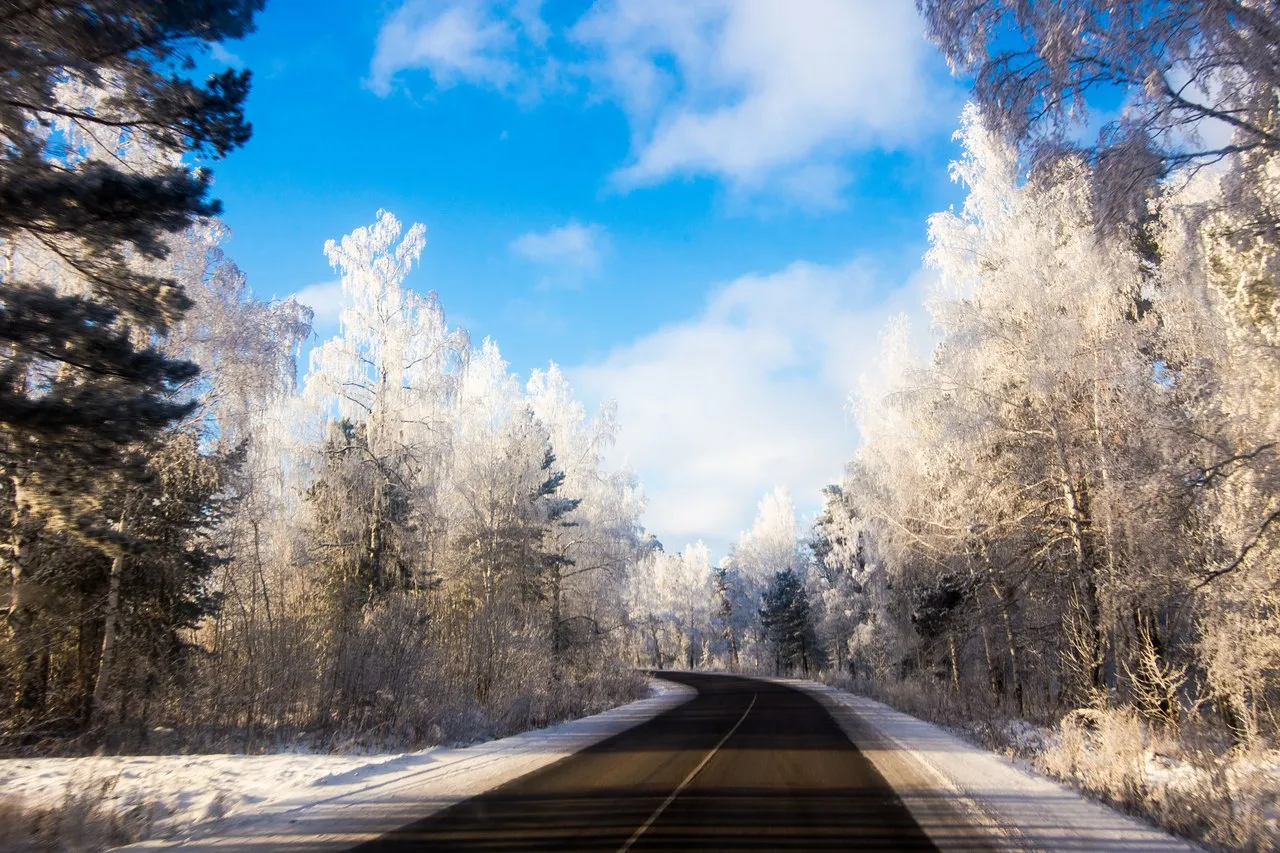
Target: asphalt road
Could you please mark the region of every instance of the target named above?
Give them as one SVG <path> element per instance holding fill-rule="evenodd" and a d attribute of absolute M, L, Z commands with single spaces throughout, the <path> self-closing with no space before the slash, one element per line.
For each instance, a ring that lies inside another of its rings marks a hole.
<path fill-rule="evenodd" d="M 355 848 L 362 853 L 407 853 L 411 851 L 638 851 L 671 850 L 764 851 L 832 850 L 923 851 L 936 849 L 895 794 L 817 700 L 797 690 L 774 683 L 722 675 L 664 674 L 664 678 L 689 684 L 700 692 L 696 698 L 643 724 L 545 768 Z"/>

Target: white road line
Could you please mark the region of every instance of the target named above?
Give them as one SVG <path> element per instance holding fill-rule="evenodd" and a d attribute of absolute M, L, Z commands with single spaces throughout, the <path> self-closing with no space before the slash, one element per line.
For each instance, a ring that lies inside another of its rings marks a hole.
<path fill-rule="evenodd" d="M 636 842 L 654 823 L 663 812 L 692 781 L 744 721 L 754 705 L 758 695 L 753 693 L 752 700 L 740 718 L 693 770 L 688 774 L 680 784 L 652 814 L 618 850 L 617 853 L 626 853 Z"/>

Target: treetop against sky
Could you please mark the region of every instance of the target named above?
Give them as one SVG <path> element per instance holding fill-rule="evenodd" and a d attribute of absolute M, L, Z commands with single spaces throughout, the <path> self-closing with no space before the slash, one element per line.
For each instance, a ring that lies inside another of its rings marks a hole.
<path fill-rule="evenodd" d="M 335 333 L 344 296 L 319 247 L 385 208 L 427 227 L 427 248 L 407 287 L 438 293 L 451 323 L 500 342 L 514 369 L 524 372 L 556 362 L 592 404 L 616 399 L 623 431 L 613 454 L 639 472 L 651 500 L 647 524 L 676 547 L 703 537 L 719 552 L 749 523 L 754 498 L 776 485 L 788 486 L 806 513 L 859 439 L 846 402 L 871 364 L 887 320 L 906 313 L 921 351 L 929 338 L 923 298 L 934 275 L 922 266 L 929 216 L 961 201 L 947 164 L 960 156 L 953 138 L 965 99 L 1011 104 L 1007 117 L 986 116 L 1044 149 L 1066 140 L 1090 144 L 1109 123 L 1143 113 L 1160 142 L 1204 151 L 1228 144 L 1231 129 L 1196 104 L 1199 74 L 1230 73 L 1230 55 L 1193 56 L 1192 31 L 1231 46 L 1231 16 L 1129 0 L 1118 5 L 1030 4 L 1019 18 L 1020 0 L 991 5 L 873 0 L 705 0 L 406 0 L 374 5 L 273 0 L 250 37 L 217 46 L 213 65 L 253 68 L 254 143 L 219 166 L 218 188 L 232 230 L 248 236 L 230 248 L 259 296 L 296 294 L 316 311 L 319 341 Z M 1124 60 L 1092 69 L 1087 51 L 1035 58 L 1028 46 L 1052 42 L 1054 27 L 1069 41 L 1108 31 Z M 1134 95 L 1167 56 L 1174 64 L 1168 97 Z M 1109 160 L 1120 183 L 1158 163 L 1136 151 Z M 980 63 L 1005 52 L 1029 73 L 1006 75 L 1000 62 Z M 949 45 L 945 59 L 929 39 Z"/>
<path fill-rule="evenodd" d="M 427 227 L 427 248 L 407 287 L 438 291 L 451 323 L 468 328 L 474 341 L 493 336 L 518 371 L 559 363 L 588 402 L 616 399 L 622 431 L 614 453 L 640 474 L 650 500 L 646 524 L 674 547 L 704 537 L 718 553 L 750 522 L 757 497 L 776 484 L 787 485 L 807 512 L 858 440 L 843 404 L 876 345 L 883 322 L 898 312 L 920 313 L 927 215 L 959 198 L 946 173 L 963 97 L 909 2 L 704 3 L 423 0 L 386 4 L 273 0 L 249 38 L 220 45 L 211 63 L 252 68 L 253 144 L 218 165 L 216 190 L 236 239 L 228 247 L 259 296 L 296 294 L 316 310 L 319 341 L 335 333 L 343 295 L 320 247 L 386 209 Z"/>

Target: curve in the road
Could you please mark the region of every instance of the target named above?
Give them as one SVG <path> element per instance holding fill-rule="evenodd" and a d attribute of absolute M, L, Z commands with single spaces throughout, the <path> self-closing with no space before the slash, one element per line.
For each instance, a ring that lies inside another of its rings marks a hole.
<path fill-rule="evenodd" d="M 783 851 L 816 850 L 919 851 L 937 850 L 893 791 L 815 698 L 778 683 L 723 675 L 668 673 L 661 676 L 697 688 L 698 697 L 641 725 L 554 764 L 355 848 L 362 853 L 408 853 L 412 851 L 520 852 L 527 851 L 639 851 L 660 850 Z"/>

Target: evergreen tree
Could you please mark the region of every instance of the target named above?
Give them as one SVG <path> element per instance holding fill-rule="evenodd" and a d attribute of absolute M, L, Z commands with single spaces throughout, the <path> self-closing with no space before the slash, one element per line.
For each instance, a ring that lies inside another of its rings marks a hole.
<path fill-rule="evenodd" d="M 716 618 L 720 624 L 722 636 L 728 649 L 730 669 L 736 671 L 739 665 L 738 639 L 734 627 L 733 581 L 730 568 L 722 564 L 713 569 L 713 582 L 716 593 Z"/>
<path fill-rule="evenodd" d="M 538 551 L 534 566 L 539 570 L 541 592 L 548 603 L 553 660 L 558 662 L 568 649 L 570 642 L 568 623 L 563 611 L 564 580 L 566 571 L 575 566 L 575 561 L 557 546 L 555 533 L 558 529 L 574 527 L 576 523 L 565 518 L 581 505 L 581 500 L 563 497 L 559 493 L 565 482 L 565 473 L 555 469 L 556 456 L 548 445 L 540 469 L 546 478 L 539 487 L 533 498 L 538 507 L 535 518 L 541 517 L 542 523 L 533 527 Z"/>
<path fill-rule="evenodd" d="M 188 631 L 217 609 L 219 598 L 211 589 L 212 574 L 223 562 L 220 528 L 228 513 L 227 479 L 236 472 L 243 453 L 220 456 L 202 452 L 198 433 L 188 430 L 167 430 L 152 442 L 129 452 L 130 469 L 101 484 L 105 500 L 130 534 L 130 549 L 111 554 L 73 537 L 46 535 L 30 547 L 24 590 L 35 599 L 24 614 L 29 635 L 17 634 L 18 643 L 1 648 L 0 663 L 16 671 L 12 692 L 17 711 L 15 733 L 26 739 L 41 732 L 76 734 L 87 724 L 145 718 L 147 705 L 163 686 L 182 683 L 190 671 Z M 7 659 L 12 650 L 25 654 L 16 660 Z M 38 637 L 38 642 L 25 643 L 26 636 Z"/>
<path fill-rule="evenodd" d="M 244 444 L 225 455 L 202 452 L 199 434 L 193 429 L 165 431 L 140 458 L 145 476 L 140 486 L 125 479 L 119 501 L 121 512 L 129 514 L 129 531 L 135 542 L 129 553 L 112 558 L 108 572 L 99 571 L 93 579 L 108 594 L 105 608 L 93 607 L 102 597 L 90 598 L 82 610 L 93 617 L 105 640 L 101 648 L 81 642 L 79 657 L 96 663 L 91 694 L 80 697 L 86 723 L 130 715 L 143 722 L 164 686 L 190 687 L 193 650 L 190 632 L 220 608 L 221 597 L 212 587 L 213 573 L 226 562 L 224 524 L 236 502 L 228 495 L 227 482 L 238 474 L 246 452 Z"/>
<path fill-rule="evenodd" d="M 763 597 L 763 605 L 760 611 L 762 629 L 766 640 L 774 649 L 776 671 L 781 672 L 792 671 L 798 663 L 807 675 L 811 665 L 818 662 L 813 659 L 816 645 L 813 627 L 811 623 L 809 604 L 801 577 L 794 569 L 789 568 L 775 574 Z"/>
<path fill-rule="evenodd" d="M 249 84 L 248 71 L 226 71 L 198 84 L 183 76 L 205 45 L 248 33 L 263 0 L 52 0 L 9 7 L 0 18 L 0 130 L 0 429 L 0 464 L 8 481 L 4 555 L 13 581 L 7 620 L 18 649 L 17 705 L 32 710 L 40 704 L 47 657 L 32 628 L 43 596 L 33 578 L 41 538 L 61 529 L 118 561 L 140 546 L 116 510 L 107 510 L 106 490 L 122 476 L 141 484 L 151 475 L 130 453 L 192 410 L 177 394 L 198 372 L 193 364 L 165 357 L 153 344 L 181 318 L 189 302 L 174 280 L 141 271 L 142 264 L 165 256 L 165 237 L 220 209 L 208 196 L 210 175 L 180 162 L 183 155 L 219 157 L 243 144 L 251 133 L 242 111 Z M 72 127 L 147 142 L 161 164 L 145 172 L 67 151 L 76 137 Z M 90 86 L 107 93 L 92 108 L 66 98 L 67 86 Z M 23 263 L 28 252 L 50 260 L 47 264 Z"/>
<path fill-rule="evenodd" d="M 0 84 L 0 131 L 7 142 L 0 151 L 0 243 L 6 258 L 0 281 L 0 454 L 26 499 L 46 509 L 70 510 L 87 483 L 67 483 L 57 459 L 70 452 L 85 464 L 117 465 L 116 447 L 157 432 L 190 410 L 190 404 L 172 400 L 170 392 L 195 375 L 194 365 L 166 358 L 147 344 L 179 319 L 190 302 L 173 280 L 138 272 L 131 257 L 159 258 L 167 252 L 162 238 L 220 210 L 208 197 L 209 173 L 175 162 L 183 154 L 222 156 L 245 142 L 251 131 L 241 112 L 249 81 L 248 71 L 225 71 L 200 85 L 180 76 L 201 44 L 246 35 L 263 0 L 98 0 L 70 2 L 27 4 L 0 17 L 4 46 Z M 117 134 L 138 134 L 175 159 L 173 164 L 146 174 L 96 160 L 67 167 L 59 121 Z M 72 80 L 103 88 L 109 93 L 94 109 L 68 105 L 59 98 L 59 87 Z M 62 268 L 35 274 L 14 266 L 13 253 L 27 243 L 54 254 Z M 76 280 L 79 292 L 68 292 L 67 280 Z"/>
<path fill-rule="evenodd" d="M 407 489 L 369 451 L 366 426 L 345 420 L 331 424 L 323 450 L 323 471 L 307 491 L 307 501 L 311 514 L 308 560 L 319 568 L 324 611 L 339 631 L 345 630 L 365 607 L 396 591 L 413 587 L 415 579 L 408 541 L 415 531 Z"/>

